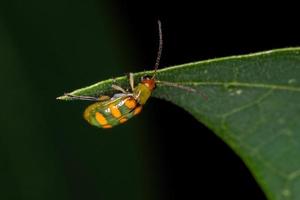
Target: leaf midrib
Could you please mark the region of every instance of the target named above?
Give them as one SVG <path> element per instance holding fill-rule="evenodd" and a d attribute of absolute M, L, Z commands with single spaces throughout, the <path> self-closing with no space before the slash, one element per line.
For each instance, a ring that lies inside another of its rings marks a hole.
<path fill-rule="evenodd" d="M 272 89 L 275 90 L 281 90 L 295 92 L 300 92 L 300 87 L 289 86 L 283 85 L 270 84 L 258 83 L 240 82 L 235 82 L 237 81 L 231 82 L 205 82 L 190 81 L 186 82 L 173 82 L 177 84 L 189 85 L 193 85 L 195 86 L 199 85 L 216 86 L 230 87 L 233 86 L 243 87 L 254 88 Z"/>

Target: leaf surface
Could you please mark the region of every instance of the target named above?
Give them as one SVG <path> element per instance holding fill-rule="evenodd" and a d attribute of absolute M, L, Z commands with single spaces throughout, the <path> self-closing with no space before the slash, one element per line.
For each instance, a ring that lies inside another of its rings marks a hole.
<path fill-rule="evenodd" d="M 177 83 L 193 88 L 204 93 L 209 97 L 207 101 L 196 93 L 177 88 L 159 84 L 152 96 L 167 100 L 183 108 L 212 130 L 220 137 L 242 158 L 269 199 L 300 199 L 300 78 L 300 48 L 287 48 L 246 55 L 229 57 L 191 63 L 159 70 L 157 76 L 159 80 Z M 105 95 L 114 93 L 111 86 L 114 80 L 110 79 L 75 91 L 70 94 L 94 96 Z M 127 77 L 115 78 L 116 84 L 129 89 Z M 140 76 L 154 72 L 135 73 L 136 82 Z M 68 100 L 67 95 L 58 98 Z"/>

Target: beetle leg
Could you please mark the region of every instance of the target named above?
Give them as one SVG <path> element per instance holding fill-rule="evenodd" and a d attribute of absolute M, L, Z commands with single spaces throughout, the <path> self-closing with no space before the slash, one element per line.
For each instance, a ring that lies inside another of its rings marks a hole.
<path fill-rule="evenodd" d="M 111 97 L 104 95 L 97 98 L 99 99 L 97 100 L 101 101 L 105 101 L 110 99 Z"/>
<path fill-rule="evenodd" d="M 132 91 L 134 91 L 134 77 L 133 73 L 129 73 L 128 77 L 129 75 L 129 80 L 130 86 Z"/>
<path fill-rule="evenodd" d="M 112 88 L 116 90 L 121 91 L 123 93 L 127 94 L 127 92 L 121 87 L 117 85 L 113 84 L 112 83 Z"/>
<path fill-rule="evenodd" d="M 138 94 L 133 94 L 134 99 L 136 99 L 136 101 L 139 97 L 141 93 L 141 91 L 139 91 Z"/>
<path fill-rule="evenodd" d="M 98 101 L 100 100 L 101 102 L 101 99 L 96 97 L 90 96 L 86 96 L 74 95 L 67 93 L 63 94 L 68 97 L 72 100 L 83 100 L 94 101 Z"/>

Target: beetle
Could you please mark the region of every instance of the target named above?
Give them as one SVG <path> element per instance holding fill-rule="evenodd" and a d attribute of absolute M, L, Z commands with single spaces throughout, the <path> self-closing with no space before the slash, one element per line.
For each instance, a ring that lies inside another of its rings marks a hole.
<path fill-rule="evenodd" d="M 124 123 L 136 115 L 138 115 L 156 87 L 157 83 L 163 84 L 169 86 L 175 87 L 186 90 L 192 92 L 196 92 L 195 89 L 178 84 L 164 81 L 156 80 L 156 74 L 159 64 L 162 52 L 163 43 L 162 36 L 161 22 L 158 19 L 159 39 L 159 46 L 156 60 L 154 68 L 154 72 L 153 76 L 146 75 L 141 77 L 141 81 L 135 87 L 133 73 L 129 73 L 130 92 L 117 85 L 112 84 L 112 88 L 120 92 L 115 94 L 111 97 L 107 96 L 101 96 L 98 98 L 90 96 L 80 96 L 69 94 L 64 94 L 72 99 L 86 100 L 95 101 L 95 102 L 86 108 L 83 115 L 85 120 L 90 124 L 94 126 L 106 129 L 111 128 L 120 124 Z"/>

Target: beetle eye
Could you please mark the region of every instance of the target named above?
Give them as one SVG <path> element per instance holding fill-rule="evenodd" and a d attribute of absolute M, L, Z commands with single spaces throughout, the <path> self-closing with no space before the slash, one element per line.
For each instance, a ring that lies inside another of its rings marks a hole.
<path fill-rule="evenodd" d="M 149 75 L 146 75 L 142 77 L 141 78 L 142 82 L 144 80 L 149 80 L 153 77 Z"/>

